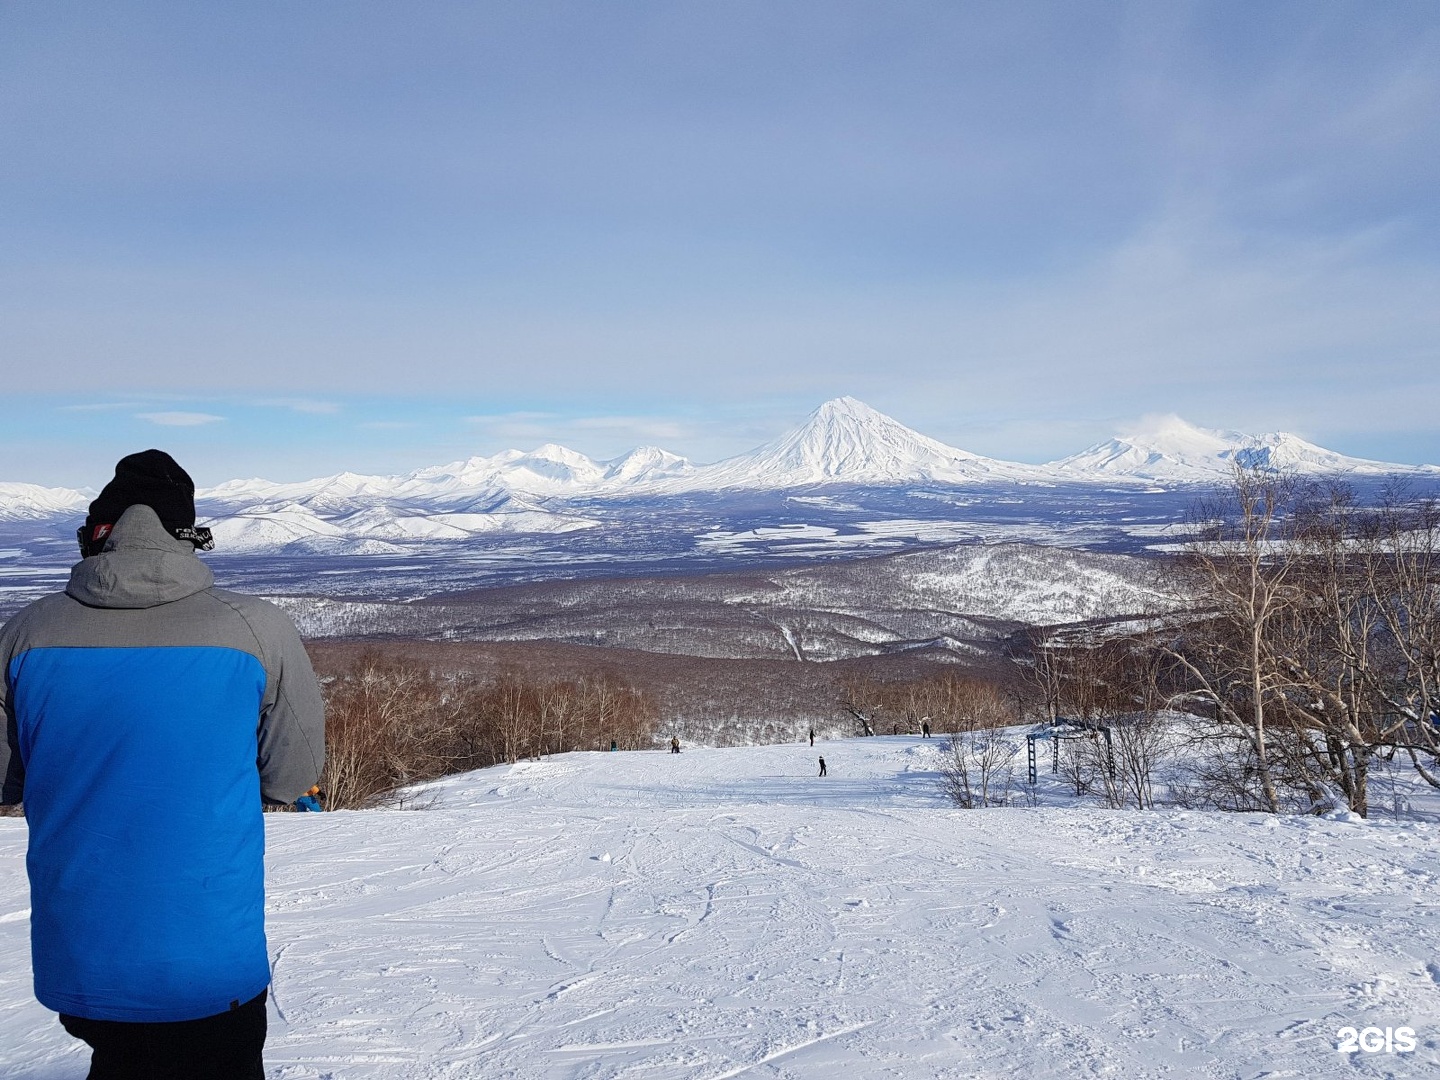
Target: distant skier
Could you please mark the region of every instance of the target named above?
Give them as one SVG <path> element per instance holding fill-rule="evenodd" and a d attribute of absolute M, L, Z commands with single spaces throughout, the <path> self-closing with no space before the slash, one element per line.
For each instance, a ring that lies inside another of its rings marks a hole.
<path fill-rule="evenodd" d="M 320 812 L 324 810 L 323 802 L 324 794 L 318 786 L 314 785 L 294 803 L 295 810 L 305 812 Z"/>
<path fill-rule="evenodd" d="M 612 752 L 618 751 L 618 744 L 616 739 L 612 739 L 610 750 Z"/>
<path fill-rule="evenodd" d="M 816 734 L 813 724 L 809 729 L 809 742 L 811 747 L 814 746 Z"/>
<path fill-rule="evenodd" d="M 922 738 L 931 738 L 931 729 L 928 720 L 922 720 Z"/>
<path fill-rule="evenodd" d="M 673 754 L 679 754 L 681 751 L 680 743 L 677 736 L 672 736 L 670 747 L 670 752 Z"/>
<path fill-rule="evenodd" d="M 827 768 L 825 760 L 823 756 L 819 756 L 819 776 L 824 778 L 827 774 Z"/>

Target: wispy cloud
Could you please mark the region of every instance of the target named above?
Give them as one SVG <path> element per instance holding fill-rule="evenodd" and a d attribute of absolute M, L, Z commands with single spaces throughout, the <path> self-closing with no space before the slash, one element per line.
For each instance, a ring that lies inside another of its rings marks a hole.
<path fill-rule="evenodd" d="M 687 426 L 671 420 L 649 417 L 617 416 L 579 417 L 569 425 L 578 432 L 597 432 L 644 439 L 665 439 L 672 440 L 686 437 L 689 433 Z"/>
<path fill-rule="evenodd" d="M 1439 24 L 1430 4 L 1307 4 L 1288 0 L 1213 19 L 1197 4 L 1144 5 L 968 4 L 828 5 L 767 5 L 764 35 L 722 5 L 666 5 L 664 17 L 576 4 L 576 32 L 556 39 L 530 4 L 498 23 L 475 4 L 467 16 L 407 14 L 402 62 L 413 66 L 383 111 L 353 92 L 366 55 L 396 33 L 384 5 L 358 5 L 343 40 L 328 32 L 320 5 L 238 6 L 236 34 L 277 33 L 295 45 L 274 57 L 286 95 L 258 93 L 243 50 L 208 48 L 205 19 L 177 22 L 151 4 L 95 35 L 78 14 L 66 45 L 120 103 L 100 111 L 68 91 L 67 67 L 47 62 L 55 5 L 18 5 L 12 80 L 32 92 L 7 99 L 27 168 L 6 183 L 7 206 L 34 224 L 0 248 L 0 351 L 7 359 L 5 394 L 40 394 L 49 424 L 170 409 L 226 410 L 226 430 L 255 424 L 278 461 L 380 460 L 555 441 L 610 454 L 649 441 L 700 459 L 754 447 L 842 388 L 936 438 L 991 456 L 1047 461 L 1110 435 L 1112 419 L 1173 410 L 1204 426 L 1295 430 L 1348 453 L 1432 461 L 1440 454 L 1440 248 L 1434 243 Z M 246 229 L 223 230 L 185 214 L 174 231 L 145 228 L 177 205 L 210 206 L 246 190 Z M 135 200 L 126 213 L 74 193 L 120 182 Z M 364 438 L 364 419 L 417 420 L 412 437 Z M 147 62 L 158 34 L 179 41 L 160 80 Z M 25 433 L 41 465 L 56 454 L 51 432 Z M 505 132 L 505 153 L 480 152 L 475 132 Z M 346 433 L 314 440 L 335 405 Z M 856 48 L 883 26 L 884 47 Z M 461 62 L 493 49 L 496 65 Z"/>
<path fill-rule="evenodd" d="M 482 430 L 490 437 L 541 442 L 580 442 L 588 446 L 599 442 L 603 453 L 611 453 L 630 449 L 638 443 L 681 440 L 691 434 L 690 427 L 666 418 L 622 415 L 576 417 L 544 412 L 515 412 L 511 413 L 465 417 L 466 422 Z"/>
<path fill-rule="evenodd" d="M 59 411 L 72 412 L 100 412 L 134 408 L 139 403 L 132 401 L 121 401 L 119 402 L 84 403 L 59 406 Z"/>
<path fill-rule="evenodd" d="M 210 413 L 175 411 L 134 414 L 136 418 L 161 426 L 176 427 L 186 427 L 199 426 L 224 421 L 224 417 Z"/>
<path fill-rule="evenodd" d="M 415 422 L 389 420 L 387 421 L 369 421 L 358 424 L 358 428 L 366 430 L 395 430 L 412 429 L 418 426 Z"/>
<path fill-rule="evenodd" d="M 321 400 L 298 398 L 274 398 L 260 400 L 255 403 L 263 407 L 286 409 L 298 413 L 318 415 L 332 415 L 338 413 L 342 410 L 342 406 L 338 403 Z"/>
<path fill-rule="evenodd" d="M 466 423 L 482 426 L 491 426 L 499 424 L 524 423 L 560 419 L 560 414 L 551 412 L 527 411 L 517 411 L 508 413 L 498 414 L 475 415 L 463 417 Z"/>
<path fill-rule="evenodd" d="M 466 416 L 463 422 L 481 430 L 488 438 L 530 442 L 563 441 L 562 422 L 558 414 L 544 412 L 519 411 L 510 413 Z"/>

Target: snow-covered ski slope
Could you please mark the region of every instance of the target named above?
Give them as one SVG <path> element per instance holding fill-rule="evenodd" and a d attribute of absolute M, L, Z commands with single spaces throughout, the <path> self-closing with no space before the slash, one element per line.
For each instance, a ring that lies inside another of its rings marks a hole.
<path fill-rule="evenodd" d="M 270 1078 L 623 1078 L 654 1080 L 1083 1077 L 1087 1078 L 1434 1077 L 1440 1064 L 1440 824 L 1052 807 L 957 811 L 938 798 L 934 775 L 943 741 L 901 737 L 720 750 L 576 754 L 469 774 L 433 786 L 430 810 L 269 816 L 269 929 L 275 979 L 267 1060 Z M 29 994 L 23 820 L 0 819 L 0 1073 L 18 1080 L 80 1080 L 85 1056 Z M 1336 1053 L 1338 1029 L 1412 1026 L 1419 1045 L 1413 1053 Z M 831 775 L 814 776 L 822 751 Z"/>

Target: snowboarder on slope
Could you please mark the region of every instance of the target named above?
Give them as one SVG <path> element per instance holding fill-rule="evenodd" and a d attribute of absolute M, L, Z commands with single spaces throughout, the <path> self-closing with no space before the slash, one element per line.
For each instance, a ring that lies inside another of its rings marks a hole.
<path fill-rule="evenodd" d="M 677 736 L 672 736 L 670 747 L 670 752 L 673 754 L 679 754 L 681 751 L 680 743 Z"/>
<path fill-rule="evenodd" d="M 168 454 L 150 450 L 122 458 L 78 533 L 82 554 L 63 593 L 46 596 L 20 611 L 0 629 L 0 697 L 8 734 L 0 743 L 0 803 L 26 805 L 34 993 L 71 1035 L 91 1045 L 92 1077 L 204 1077 L 210 1080 L 258 1080 L 263 1074 L 269 958 L 264 929 L 263 800 L 288 806 L 319 779 L 325 753 L 322 695 L 295 626 L 281 610 L 259 599 L 217 589 L 195 550 L 213 546 L 208 529 L 195 528 L 194 482 Z M 207 798 L 179 801 L 159 778 L 179 771 Z"/>

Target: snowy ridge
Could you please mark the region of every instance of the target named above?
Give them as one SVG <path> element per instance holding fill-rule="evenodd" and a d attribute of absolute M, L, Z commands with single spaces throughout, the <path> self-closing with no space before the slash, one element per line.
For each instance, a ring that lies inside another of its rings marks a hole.
<path fill-rule="evenodd" d="M 64 514 L 84 514 L 96 493 L 66 488 L 54 488 L 25 483 L 0 483 L 0 520 L 40 520 Z"/>
<path fill-rule="evenodd" d="M 224 550 L 254 552 L 293 550 L 338 554 L 403 551 L 403 544 L 501 534 L 563 534 L 597 526 L 598 501 L 614 505 L 619 516 L 648 499 L 745 491 L 785 492 L 847 487 L 878 490 L 957 488 L 998 490 L 1095 484 L 1142 489 L 1223 482 L 1237 466 L 1285 470 L 1302 475 L 1411 476 L 1440 480 L 1440 467 L 1395 465 L 1346 457 L 1282 432 L 1256 436 L 1199 428 L 1171 416 L 1048 465 L 1036 466 L 988 458 L 930 439 L 851 397 L 824 402 L 801 426 L 748 453 L 702 467 L 656 447 L 643 447 L 603 462 L 556 444 L 471 458 L 394 476 L 341 473 L 304 482 L 276 483 L 261 479 L 233 480 L 196 492 L 201 512 L 215 528 Z M 90 496 L 84 492 L 25 484 L 0 484 L 0 520 L 53 519 L 82 513 Z M 571 501 L 588 500 L 584 509 L 566 508 Z"/>
<path fill-rule="evenodd" d="M 939 662 L 997 651 L 1001 640 L 1018 624 L 1053 626 L 1093 621 L 1144 620 L 1188 607 L 1192 601 L 1169 587 L 1152 559 L 1012 543 L 934 548 L 769 571 L 714 572 L 695 578 L 668 576 L 558 581 L 477 591 L 438 603 L 379 603 L 306 596 L 271 596 L 290 614 L 307 638 L 393 636 L 449 641 L 560 641 L 655 653 L 731 659 L 797 659 L 822 663 L 928 648 Z"/>
<path fill-rule="evenodd" d="M 259 502 L 294 502 L 322 512 L 358 508 L 378 501 L 405 502 L 485 513 L 499 509 L 517 493 L 541 496 L 587 494 L 639 487 L 689 476 L 696 468 L 685 459 L 655 447 L 641 447 L 610 461 L 599 462 L 557 444 L 546 444 L 528 453 L 510 449 L 489 457 L 475 457 L 396 476 L 361 475 L 348 472 L 304 482 L 279 484 L 259 479 L 235 480 L 197 491 L 197 500 L 223 507 L 247 506 Z"/>
<path fill-rule="evenodd" d="M 1282 431 L 1250 436 L 1236 431 L 1199 428 L 1174 415 L 1152 420 L 1131 434 L 1118 436 L 1051 464 L 1055 473 L 1085 482 L 1102 479 L 1141 480 L 1172 484 L 1215 483 L 1230 477 L 1236 468 L 1285 471 L 1300 476 L 1342 475 L 1383 476 L 1399 474 L 1440 475 L 1440 467 L 1398 465 L 1344 456 Z"/>
<path fill-rule="evenodd" d="M 502 534 L 562 534 L 595 527 L 599 522 L 589 518 L 537 509 L 515 500 L 505 499 L 480 512 L 427 512 L 425 508 L 376 502 L 354 511 L 355 502 L 342 503 L 339 515 L 325 516 L 303 502 L 259 504 L 234 514 L 220 514 L 208 519 L 221 550 L 234 553 L 263 553 L 283 550 L 334 555 L 404 553 L 407 543 L 464 540 L 480 536 Z"/>

